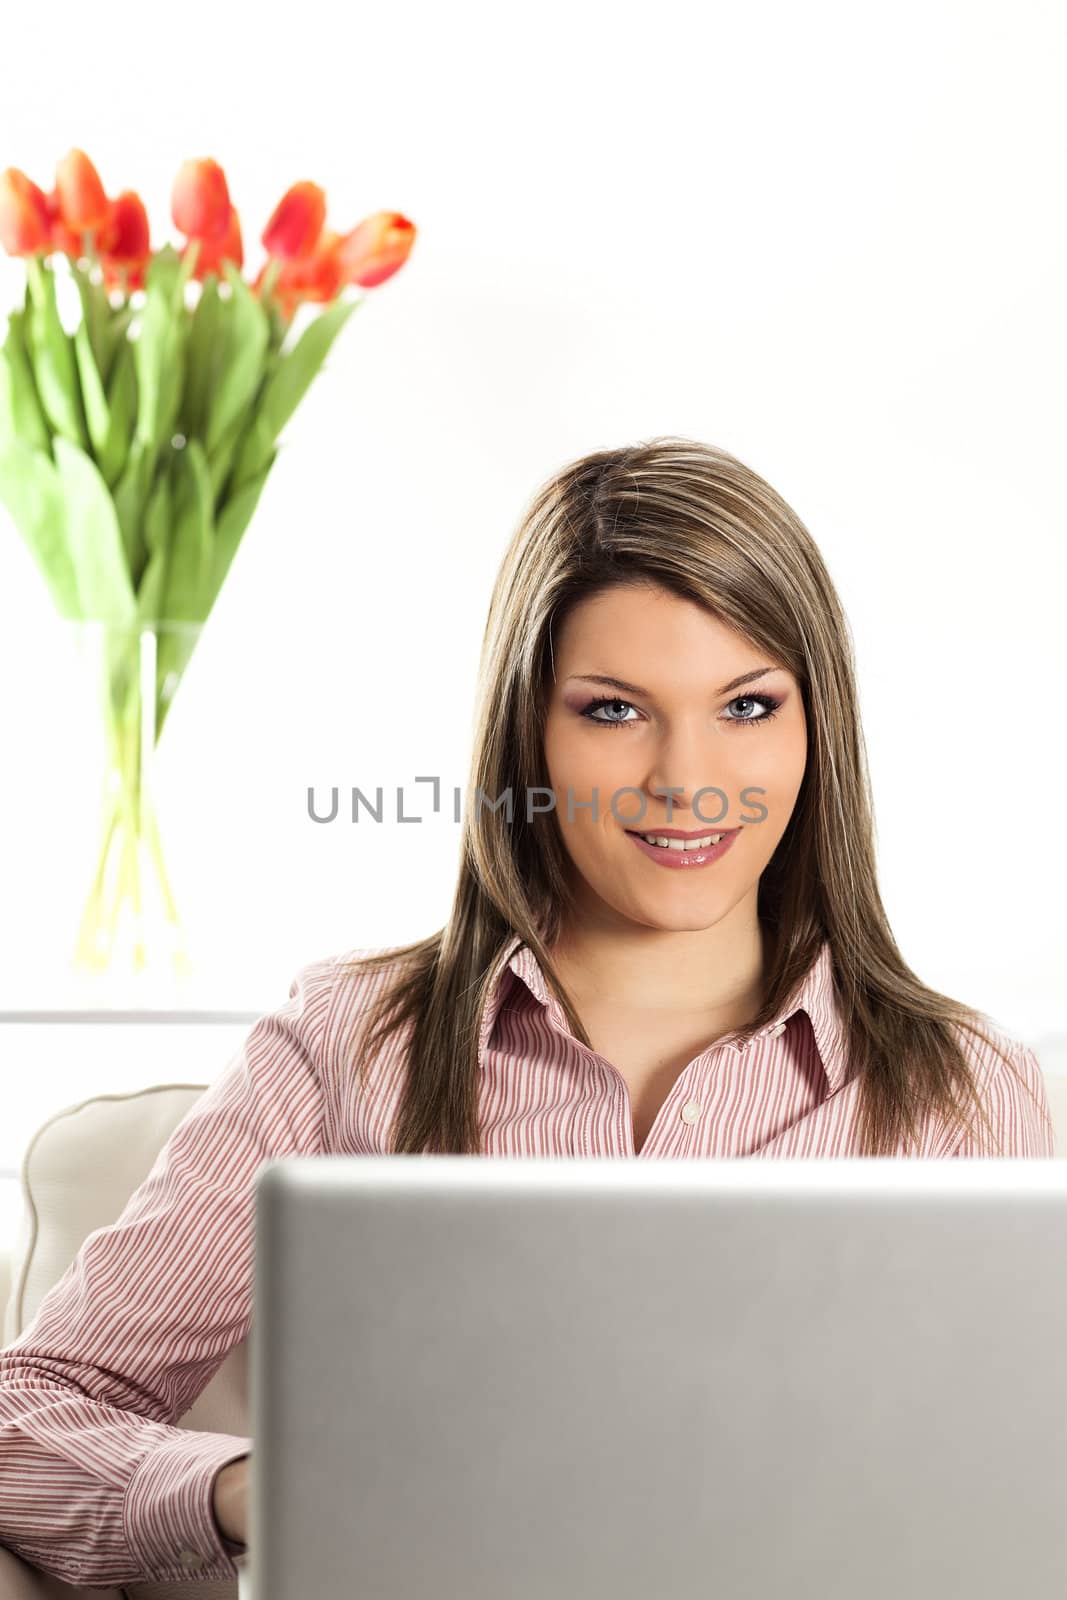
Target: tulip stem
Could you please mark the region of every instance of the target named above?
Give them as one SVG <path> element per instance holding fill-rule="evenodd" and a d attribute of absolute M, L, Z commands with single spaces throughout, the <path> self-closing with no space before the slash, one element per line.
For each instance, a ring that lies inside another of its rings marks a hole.
<path fill-rule="evenodd" d="M 45 295 L 44 276 L 48 269 L 44 252 L 29 253 L 25 258 L 27 276 L 35 308 L 40 309 L 44 302 Z"/>

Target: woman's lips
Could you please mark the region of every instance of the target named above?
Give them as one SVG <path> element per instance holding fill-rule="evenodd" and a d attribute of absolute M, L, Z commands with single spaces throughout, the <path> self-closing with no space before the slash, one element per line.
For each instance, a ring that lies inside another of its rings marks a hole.
<path fill-rule="evenodd" d="M 683 850 L 649 844 L 639 833 L 627 830 L 628 835 L 648 858 L 657 864 L 669 868 L 688 870 L 708 865 L 719 859 L 729 849 L 740 830 L 736 828 L 728 831 L 712 829 L 708 832 L 722 832 L 722 836 L 717 844 L 704 848 L 690 848 Z M 666 836 L 686 837 L 678 830 L 671 830 Z"/>

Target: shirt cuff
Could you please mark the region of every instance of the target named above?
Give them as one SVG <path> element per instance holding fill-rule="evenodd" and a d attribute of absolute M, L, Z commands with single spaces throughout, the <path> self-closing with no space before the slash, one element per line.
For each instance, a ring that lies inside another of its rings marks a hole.
<path fill-rule="evenodd" d="M 222 1466 L 252 1452 L 252 1438 L 178 1428 L 140 1460 L 127 1484 L 123 1506 L 124 1533 L 131 1552 L 140 1566 L 139 1582 L 183 1582 L 231 1578 L 239 1574 L 233 1557 L 244 1553 L 247 1547 L 224 1538 L 216 1524 L 213 1506 L 214 1481 Z"/>

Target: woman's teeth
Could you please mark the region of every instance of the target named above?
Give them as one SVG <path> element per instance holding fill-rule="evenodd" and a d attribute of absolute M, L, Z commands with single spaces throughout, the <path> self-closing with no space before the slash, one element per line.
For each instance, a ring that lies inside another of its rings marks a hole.
<path fill-rule="evenodd" d="M 675 850 L 694 850 L 707 848 L 719 842 L 724 835 L 710 835 L 700 839 L 685 840 L 649 834 L 641 834 L 640 837 L 650 844 Z"/>

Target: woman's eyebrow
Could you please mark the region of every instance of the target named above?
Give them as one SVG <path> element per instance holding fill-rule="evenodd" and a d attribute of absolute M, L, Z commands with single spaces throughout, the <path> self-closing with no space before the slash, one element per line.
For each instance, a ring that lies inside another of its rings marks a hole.
<path fill-rule="evenodd" d="M 623 690 L 628 693 L 644 696 L 649 696 L 651 692 L 636 685 L 612 676 L 597 674 L 572 674 L 567 681 L 577 679 Z M 741 675 L 724 684 L 716 693 L 723 694 L 762 677 L 777 669 L 771 666 L 765 666 Z"/>

